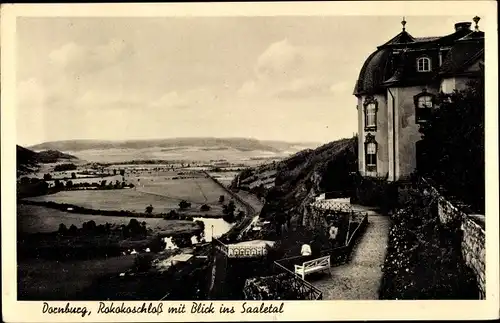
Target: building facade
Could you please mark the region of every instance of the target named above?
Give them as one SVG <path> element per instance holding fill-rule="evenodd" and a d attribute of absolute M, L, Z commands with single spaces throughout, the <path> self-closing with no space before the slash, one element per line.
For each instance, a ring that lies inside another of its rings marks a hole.
<path fill-rule="evenodd" d="M 448 35 L 437 37 L 413 37 L 405 30 L 406 20 L 402 21 L 403 31 L 381 46 L 367 58 L 361 70 L 353 92 L 357 99 L 358 121 L 358 159 L 359 171 L 362 176 L 386 178 L 390 181 L 395 181 L 409 176 L 417 167 L 417 155 L 418 143 L 421 138 L 419 127 L 425 122 L 431 110 L 436 108 L 436 95 L 441 92 L 445 93 L 464 89 L 470 80 L 481 77 L 484 66 L 484 33 L 480 31 L 478 25 L 479 17 L 474 17 L 475 26 L 473 31 L 470 22 L 460 22 L 455 24 L 455 31 Z"/>

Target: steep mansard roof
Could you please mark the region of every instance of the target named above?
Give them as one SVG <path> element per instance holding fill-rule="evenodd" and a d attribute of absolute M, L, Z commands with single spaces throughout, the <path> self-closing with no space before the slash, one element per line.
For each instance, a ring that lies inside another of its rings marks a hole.
<path fill-rule="evenodd" d="M 464 67 L 484 54 L 484 33 L 466 28 L 458 30 L 454 33 L 440 37 L 414 37 L 404 30 L 393 38 L 381 46 L 367 58 L 361 70 L 354 89 L 354 95 L 382 93 L 388 85 L 412 85 L 425 84 L 434 80 L 436 76 L 443 76 L 460 72 Z M 416 63 L 418 57 L 425 55 L 430 57 L 433 64 L 438 64 L 439 47 L 452 47 L 440 67 L 433 66 L 432 72 L 417 72 Z M 399 50 L 399 55 L 394 55 L 393 50 Z"/>
<path fill-rule="evenodd" d="M 387 49 L 380 49 L 371 54 L 365 62 L 360 72 L 354 91 L 355 95 L 366 93 L 374 93 L 379 92 L 384 81 L 389 75 L 391 71 L 390 61 L 391 55 L 391 50 L 386 48 Z"/>
<path fill-rule="evenodd" d="M 460 74 L 464 72 L 465 68 L 476 61 L 477 59 L 482 58 L 484 59 L 484 41 L 471 41 L 473 36 L 472 37 L 466 38 L 462 40 L 456 42 L 445 58 L 439 72 L 439 74 L 443 76 Z"/>

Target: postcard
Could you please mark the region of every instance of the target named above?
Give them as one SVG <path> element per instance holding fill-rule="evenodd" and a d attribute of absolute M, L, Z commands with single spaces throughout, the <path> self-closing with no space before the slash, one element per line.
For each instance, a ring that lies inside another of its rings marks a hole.
<path fill-rule="evenodd" d="M 1 6 L 2 271 L 3 319 L 7 322 L 118 322 L 431 319 L 493 319 L 499 316 L 497 4 L 492 1 L 354 1 L 334 2 L 107 4 L 18 4 Z"/>

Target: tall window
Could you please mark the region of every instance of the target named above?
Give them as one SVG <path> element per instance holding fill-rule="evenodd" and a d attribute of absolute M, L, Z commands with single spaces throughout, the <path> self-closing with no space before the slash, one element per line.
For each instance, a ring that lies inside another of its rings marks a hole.
<path fill-rule="evenodd" d="M 365 131 L 376 131 L 377 119 L 377 102 L 374 98 L 370 97 L 369 97 L 365 100 L 364 104 L 365 114 Z"/>
<path fill-rule="evenodd" d="M 366 111 L 367 117 L 367 121 L 366 126 L 369 127 L 375 127 L 376 125 L 376 111 L 375 104 L 373 103 L 371 103 L 367 105 Z"/>
<path fill-rule="evenodd" d="M 419 57 L 417 61 L 417 68 L 418 72 L 427 72 L 431 71 L 431 62 L 430 58 L 426 57 Z"/>
<path fill-rule="evenodd" d="M 431 94 L 427 93 L 424 91 L 414 97 L 416 111 L 415 115 L 416 119 L 416 122 L 419 123 L 426 122 L 429 118 L 431 113 L 434 106 L 434 96 Z"/>
<path fill-rule="evenodd" d="M 377 144 L 374 136 L 369 134 L 366 138 L 365 143 L 365 159 L 366 171 L 369 172 L 376 172 L 377 168 Z"/>

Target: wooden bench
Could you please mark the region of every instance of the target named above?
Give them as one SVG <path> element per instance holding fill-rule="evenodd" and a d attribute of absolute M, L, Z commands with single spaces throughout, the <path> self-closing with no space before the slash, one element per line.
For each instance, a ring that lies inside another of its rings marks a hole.
<path fill-rule="evenodd" d="M 314 259 L 310 261 L 305 262 L 301 265 L 295 265 L 295 273 L 303 278 L 304 280 L 306 275 L 312 273 L 327 270 L 330 272 L 330 266 L 331 268 L 330 260 L 330 256 L 325 256 L 320 258 Z"/>

